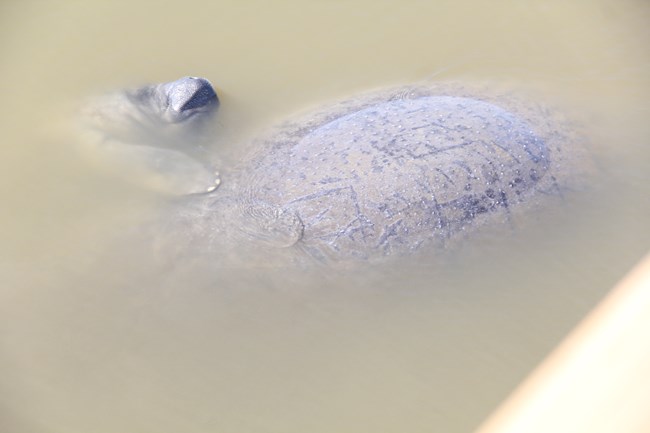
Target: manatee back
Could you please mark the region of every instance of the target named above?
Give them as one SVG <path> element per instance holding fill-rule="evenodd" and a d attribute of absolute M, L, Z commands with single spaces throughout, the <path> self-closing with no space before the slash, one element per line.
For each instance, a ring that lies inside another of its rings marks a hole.
<path fill-rule="evenodd" d="M 552 168 L 559 149 L 556 137 L 552 137 L 546 128 L 537 129 L 526 118 L 488 101 L 464 96 L 435 95 L 431 92 L 415 92 L 403 97 L 372 96 L 356 105 L 344 104 L 306 116 L 307 121 L 295 121 L 276 132 L 243 172 L 241 183 L 245 186 L 247 203 L 269 205 L 295 215 L 301 223 L 301 236 L 294 244 L 318 259 L 361 259 L 412 252 L 427 244 L 445 245 L 449 240 L 486 220 L 508 221 L 511 210 L 538 194 L 543 194 L 557 187 Z"/>

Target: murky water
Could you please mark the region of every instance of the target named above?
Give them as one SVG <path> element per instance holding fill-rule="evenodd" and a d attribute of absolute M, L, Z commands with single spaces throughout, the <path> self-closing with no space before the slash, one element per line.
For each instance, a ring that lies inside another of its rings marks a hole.
<path fill-rule="evenodd" d="M 113 2 L 5 2 L 0 5 L 1 174 L 0 255 L 0 431 L 11 432 L 365 432 L 470 432 L 650 246 L 650 133 L 647 120 L 650 95 L 649 6 L 645 1 L 581 1 L 569 2 L 419 2 L 209 2 L 167 6 Z M 76 138 L 70 124 L 77 103 L 90 95 L 117 88 L 172 79 L 188 74 L 206 76 L 217 86 L 222 103 L 214 133 L 214 152 L 231 153 L 263 128 L 309 106 L 380 86 L 408 83 L 434 77 L 441 80 L 510 83 L 567 112 L 584 124 L 599 173 L 590 189 L 568 196 L 566 205 L 537 213 L 514 234 L 502 229 L 479 234 L 465 246 L 430 260 L 416 259 L 353 269 L 278 270 L 259 268 L 242 271 L 216 270 L 203 260 L 163 264 L 140 242 L 124 240 L 125 234 L 170 206 L 160 197 L 127 184 L 91 166 L 72 149 Z"/>

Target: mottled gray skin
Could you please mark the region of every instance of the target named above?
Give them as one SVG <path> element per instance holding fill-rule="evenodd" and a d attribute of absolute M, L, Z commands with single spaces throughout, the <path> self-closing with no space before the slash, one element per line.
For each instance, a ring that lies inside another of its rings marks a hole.
<path fill-rule="evenodd" d="M 544 140 L 535 134 L 526 122 L 500 107 L 475 99 L 451 96 L 424 96 L 413 99 L 400 99 L 379 103 L 335 119 L 288 140 L 282 139 L 251 164 L 251 185 L 245 188 L 254 205 L 256 200 L 273 206 L 294 215 L 291 242 L 302 242 L 309 253 L 318 258 L 368 258 L 379 255 L 400 254 L 417 250 L 423 244 L 433 240 L 444 241 L 473 223 L 478 216 L 493 212 L 507 214 L 509 207 L 521 202 L 529 191 L 547 174 L 550 162 L 549 150 Z"/>
<path fill-rule="evenodd" d="M 229 263 L 265 260 L 333 262 L 381 259 L 387 256 L 403 256 L 430 247 L 441 247 L 486 222 L 510 223 L 513 213 L 562 190 L 557 176 L 569 166 L 564 150 L 568 138 L 545 110 L 516 102 L 507 96 L 481 97 L 462 89 L 438 87 L 411 87 L 375 92 L 319 109 L 282 125 L 255 143 L 253 155 L 242 156 L 239 166 L 223 168 L 222 185 L 208 194 L 194 196 L 181 202 L 175 216 L 167 219 L 159 247 L 213 252 L 218 261 Z"/>

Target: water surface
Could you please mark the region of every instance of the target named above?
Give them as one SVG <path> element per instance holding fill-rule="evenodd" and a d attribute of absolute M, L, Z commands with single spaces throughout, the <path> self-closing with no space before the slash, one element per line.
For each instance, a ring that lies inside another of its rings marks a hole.
<path fill-rule="evenodd" d="M 647 45 L 650 8 L 645 1 L 497 2 L 297 2 L 191 2 L 163 5 L 146 2 L 6 2 L 0 5 L 0 81 L 3 141 L 1 152 L 0 273 L 0 430 L 11 432 L 431 432 L 470 432 L 648 249 L 650 208 L 649 59 Z M 504 229 L 482 233 L 464 247 L 429 260 L 421 258 L 356 269 L 279 270 L 262 268 L 240 271 L 217 270 L 204 260 L 181 264 L 159 261 L 142 242 L 125 240 L 125 234 L 166 209 L 166 200 L 95 169 L 73 150 L 76 135 L 70 124 L 79 100 L 103 91 L 150 82 L 167 81 L 186 75 L 207 76 L 216 86 L 223 103 L 214 129 L 213 151 L 231 155 L 264 128 L 308 107 L 370 89 L 431 79 L 506 84 L 534 95 L 583 124 L 599 171 L 591 189 L 569 195 L 565 206 L 537 212 L 516 234 Z"/>

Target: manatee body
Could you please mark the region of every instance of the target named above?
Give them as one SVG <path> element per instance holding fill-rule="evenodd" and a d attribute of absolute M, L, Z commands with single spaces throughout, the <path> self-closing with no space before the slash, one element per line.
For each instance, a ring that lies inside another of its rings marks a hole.
<path fill-rule="evenodd" d="M 557 174 L 570 168 L 564 152 L 568 140 L 562 128 L 542 109 L 504 97 L 482 97 L 457 87 L 427 86 L 381 90 L 323 107 L 292 119 L 255 142 L 252 155 L 243 155 L 235 167 L 222 167 L 222 184 L 208 193 L 191 196 L 179 202 L 175 216 L 166 218 L 162 247 L 212 251 L 224 263 L 277 257 L 320 262 L 370 260 L 392 256 L 402 256 L 430 247 L 440 247 L 488 222 L 509 224 L 513 212 L 522 212 L 530 205 L 562 190 Z M 154 87 L 158 89 L 182 88 L 185 82 Z M 194 125 L 181 121 L 174 124 L 191 131 Z M 147 104 L 156 104 L 156 98 L 146 97 Z M 169 146 L 156 146 L 166 151 L 177 151 Z M 140 101 L 136 98 L 130 101 L 136 108 Z M 168 122 L 161 115 L 156 122 Z"/>
<path fill-rule="evenodd" d="M 318 258 L 362 258 L 411 252 L 432 241 L 441 244 L 454 235 L 472 225 L 482 214 L 497 213 L 507 216 L 510 207 L 522 202 L 547 173 L 551 162 L 549 148 L 525 120 L 493 104 L 475 99 L 452 96 L 423 96 L 380 102 L 342 116 L 335 117 L 314 128 L 290 134 L 288 139 L 285 133 L 244 171 L 250 185 L 242 184 L 247 202 L 253 213 L 256 202 L 277 208 L 281 215 L 292 214 L 295 227 L 285 229 L 311 254 Z M 286 239 L 281 239 L 280 244 L 291 243 Z"/>
<path fill-rule="evenodd" d="M 205 198 L 205 214 L 224 206 L 234 211 L 241 226 L 236 230 L 243 242 L 256 241 L 278 248 L 290 248 L 319 261 L 369 259 L 412 253 L 427 246 L 444 246 L 459 236 L 487 222 L 509 223 L 513 211 L 558 190 L 554 160 L 562 161 L 560 134 L 551 125 L 531 122 L 525 115 L 475 97 L 440 94 L 429 88 L 407 88 L 368 94 L 311 112 L 278 128 L 258 144 L 255 154 L 244 161 L 212 196 Z M 219 213 L 221 219 L 230 220 L 231 216 Z"/>

